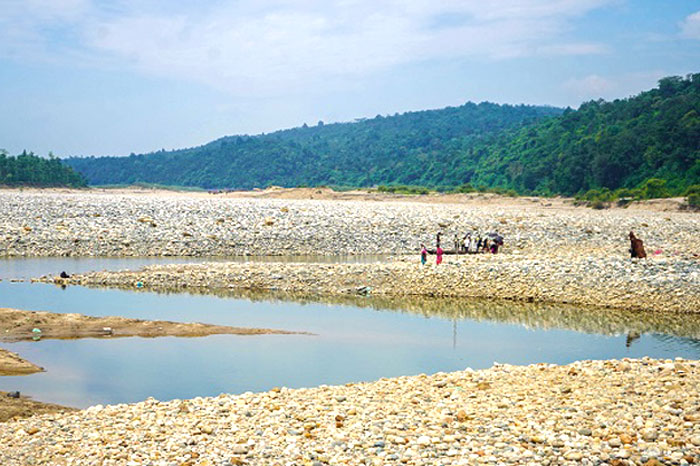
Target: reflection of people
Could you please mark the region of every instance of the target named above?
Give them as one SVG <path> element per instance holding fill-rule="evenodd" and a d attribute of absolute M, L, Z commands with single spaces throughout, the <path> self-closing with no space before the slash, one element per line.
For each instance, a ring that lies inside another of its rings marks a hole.
<path fill-rule="evenodd" d="M 442 263 L 443 249 L 438 245 L 436 249 L 436 265 L 438 265 Z"/>
<path fill-rule="evenodd" d="M 634 340 L 638 339 L 640 338 L 640 334 L 638 332 L 634 331 L 630 331 L 627 335 L 626 340 L 626 347 L 629 348 Z"/>
<path fill-rule="evenodd" d="M 421 264 L 424 265 L 426 264 L 427 260 L 427 256 L 428 252 L 424 244 L 421 244 Z"/>

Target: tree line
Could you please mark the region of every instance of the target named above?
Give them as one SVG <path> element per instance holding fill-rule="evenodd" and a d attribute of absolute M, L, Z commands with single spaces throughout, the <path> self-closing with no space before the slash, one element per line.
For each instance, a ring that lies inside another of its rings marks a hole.
<path fill-rule="evenodd" d="M 31 153 L 23 152 L 16 156 L 10 156 L 5 150 L 0 150 L 0 185 L 13 187 L 22 186 L 49 187 L 85 187 L 87 183 L 86 179 L 80 174 L 74 171 L 71 167 L 64 164 L 50 153 L 48 158 L 43 158 Z"/>

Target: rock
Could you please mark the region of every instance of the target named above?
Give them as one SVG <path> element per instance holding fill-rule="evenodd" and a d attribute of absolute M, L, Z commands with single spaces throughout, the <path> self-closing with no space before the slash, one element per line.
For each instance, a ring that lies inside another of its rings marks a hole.
<path fill-rule="evenodd" d="M 633 437 L 627 434 L 622 434 L 619 436 L 619 440 L 620 440 L 622 444 L 629 444 L 633 443 L 634 440 Z"/>
<path fill-rule="evenodd" d="M 565 454 L 564 458 L 571 461 L 579 461 L 583 458 L 583 454 L 579 451 L 570 451 Z"/>
<path fill-rule="evenodd" d="M 657 430 L 655 429 L 646 429 L 642 430 L 641 435 L 644 440 L 648 442 L 655 441 L 658 437 L 659 435 Z"/>
<path fill-rule="evenodd" d="M 246 455 L 249 451 L 249 447 L 246 445 L 234 445 L 231 449 L 231 453 L 238 455 Z"/>

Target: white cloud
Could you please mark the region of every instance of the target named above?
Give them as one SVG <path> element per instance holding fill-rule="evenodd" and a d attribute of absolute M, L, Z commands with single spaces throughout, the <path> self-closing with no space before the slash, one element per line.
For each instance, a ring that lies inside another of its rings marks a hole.
<path fill-rule="evenodd" d="M 608 100 L 617 98 L 630 96 L 636 93 L 641 89 L 648 89 L 654 87 L 660 78 L 673 74 L 662 70 L 652 70 L 647 72 L 631 73 L 625 73 L 614 76 L 601 76 L 597 74 L 593 74 L 579 78 L 571 78 L 562 84 L 562 88 L 566 91 L 573 93 L 579 101 L 595 100 L 601 98 Z"/>
<path fill-rule="evenodd" d="M 370 0 L 293 0 L 217 2 L 194 10 L 175 2 L 121 0 L 106 10 L 102 4 L 88 0 L 31 0 L 0 16 L 0 27 L 20 17 L 21 28 L 0 33 L 0 42 L 14 45 L 15 55 L 56 56 L 56 38 L 46 36 L 47 27 L 69 27 L 78 41 L 67 54 L 80 52 L 89 60 L 107 60 L 116 66 L 127 66 L 147 74 L 192 80 L 237 94 L 269 96 L 362 77 L 399 65 L 434 60 L 474 57 L 495 60 L 526 56 L 598 54 L 607 51 L 603 44 L 564 41 L 573 19 L 614 0 L 427 0 L 377 2 Z M 33 14 L 43 9 L 43 17 Z"/>
<path fill-rule="evenodd" d="M 608 94 L 612 91 L 614 91 L 616 86 L 614 82 L 610 80 L 595 74 L 591 74 L 582 78 L 573 78 L 564 83 L 564 88 L 575 93 L 579 98 L 583 99 L 598 98 Z"/>
<path fill-rule="evenodd" d="M 695 39 L 700 39 L 700 10 L 686 17 L 684 21 L 680 23 L 681 29 L 681 33 L 683 37 Z"/>

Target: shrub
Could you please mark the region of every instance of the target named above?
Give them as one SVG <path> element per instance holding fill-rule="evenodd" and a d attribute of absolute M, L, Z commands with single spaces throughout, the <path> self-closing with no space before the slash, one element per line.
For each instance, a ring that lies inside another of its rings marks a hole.
<path fill-rule="evenodd" d="M 689 195 L 688 195 L 686 199 L 687 204 L 691 207 L 695 209 L 700 209 L 700 193 L 693 193 Z"/>
<path fill-rule="evenodd" d="M 689 196 L 693 194 L 699 194 L 700 196 L 700 185 L 695 184 L 697 185 L 692 185 L 688 187 L 684 193 L 685 196 Z"/>
<path fill-rule="evenodd" d="M 590 207 L 597 210 L 605 209 L 608 206 L 602 200 L 598 199 L 596 199 L 589 204 Z"/>
<path fill-rule="evenodd" d="M 475 191 L 475 188 L 469 183 L 465 183 L 461 185 L 454 188 L 453 192 L 458 193 L 470 193 Z"/>
<path fill-rule="evenodd" d="M 641 187 L 641 197 L 644 199 L 662 198 L 671 196 L 666 187 L 666 180 L 657 178 L 650 178 L 644 182 L 644 183 Z"/>

